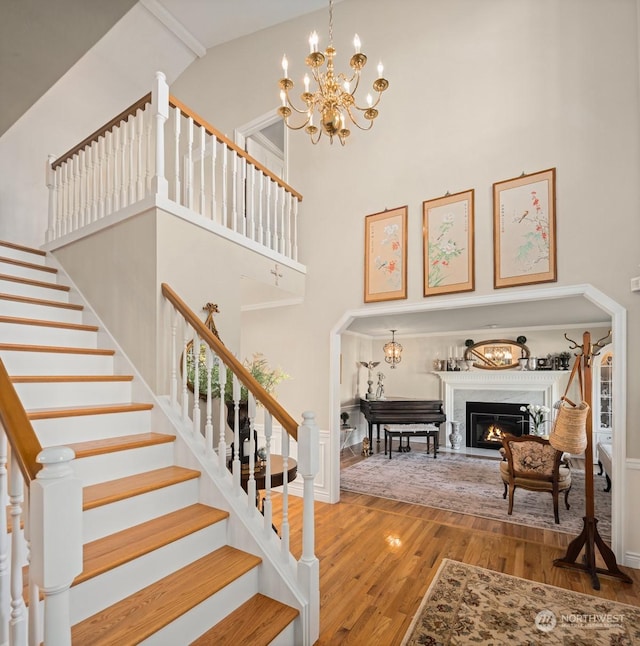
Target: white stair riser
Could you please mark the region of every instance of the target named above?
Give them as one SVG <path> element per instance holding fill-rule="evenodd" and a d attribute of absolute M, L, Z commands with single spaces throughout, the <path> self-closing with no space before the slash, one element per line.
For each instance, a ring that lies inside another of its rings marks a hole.
<path fill-rule="evenodd" d="M 3 245 L 0 244 L 0 256 L 34 264 L 39 264 L 46 265 L 46 257 L 39 254 L 24 251 Z"/>
<path fill-rule="evenodd" d="M 150 431 L 151 425 L 151 410 L 142 410 L 132 412 L 112 413 L 32 420 L 32 424 L 42 445 L 47 446 L 64 445 L 84 441 L 88 441 L 110 437 L 114 437 Z"/>
<path fill-rule="evenodd" d="M 50 352 L 2 350 L 0 355 L 10 375 L 39 375 L 43 376 L 52 375 L 94 375 L 113 374 L 113 355 L 74 354 L 68 353 Z"/>
<path fill-rule="evenodd" d="M 14 386 L 22 402 L 25 409 L 64 407 L 75 407 L 87 405 L 131 403 L 131 381 L 116 382 L 106 381 L 104 382 L 58 382 L 16 383 Z"/>
<path fill-rule="evenodd" d="M 81 324 L 83 320 L 81 310 L 52 306 L 37 303 L 0 299 L 0 314 L 6 316 L 53 321 L 63 323 Z"/>
<path fill-rule="evenodd" d="M 255 568 L 243 576 L 228 585 L 153 635 L 141 642 L 139 646 L 175 646 L 179 644 L 189 644 L 213 626 L 223 619 L 231 612 L 247 601 L 258 592 L 258 568 Z M 292 646 L 295 642 L 291 642 L 288 646 Z M 245 646 L 243 643 L 237 646 Z"/>
<path fill-rule="evenodd" d="M 22 296 L 47 300 L 64 303 L 69 303 L 69 292 L 65 290 L 32 285 L 14 281 L 6 280 L 0 278 L 0 293 Z"/>
<path fill-rule="evenodd" d="M 163 444 L 104 454 L 73 460 L 72 467 L 75 475 L 81 479 L 83 486 L 99 483 L 130 476 L 143 472 L 168 467 L 174 464 L 174 442 L 168 442 Z"/>
<path fill-rule="evenodd" d="M 108 571 L 101 575 L 88 580 L 71 588 L 71 601 L 70 605 L 71 623 L 75 624 L 183 567 L 225 544 L 227 528 L 225 520 L 175 541 L 139 558 Z M 179 640 L 176 644 L 185 644 Z"/>
<path fill-rule="evenodd" d="M 198 502 L 199 484 L 197 478 L 189 480 L 112 503 L 100 506 L 83 512 L 83 542 L 87 543 L 117 532 L 132 526 L 172 512 Z"/>
<path fill-rule="evenodd" d="M 275 639 L 270 642 L 269 646 L 290 646 L 296 643 L 295 633 L 296 635 L 295 626 L 296 621 L 302 621 L 298 618 L 289 624 Z"/>
<path fill-rule="evenodd" d="M 1 257 L 4 256 L 0 248 L 0 274 L 9 275 L 39 281 L 51 283 L 56 283 L 57 279 L 56 274 L 46 270 L 32 268 L 14 264 L 9 262 L 4 262 Z"/>
<path fill-rule="evenodd" d="M 97 349 L 97 331 L 92 331 L 33 325 L 28 325 L 17 323 L 0 322 L 0 343 L 8 343 L 30 345 L 39 345 Z"/>

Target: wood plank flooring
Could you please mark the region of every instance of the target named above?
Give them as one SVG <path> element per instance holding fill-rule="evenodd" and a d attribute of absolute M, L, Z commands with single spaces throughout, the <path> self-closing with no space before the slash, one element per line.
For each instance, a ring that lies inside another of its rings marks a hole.
<path fill-rule="evenodd" d="M 393 646 L 400 643 L 442 558 L 448 558 L 536 581 L 633 605 L 640 606 L 640 570 L 621 568 L 635 580 L 632 586 L 601 576 L 601 591 L 592 591 L 588 575 L 555 567 L 552 560 L 564 555 L 566 547 L 575 536 L 553 531 L 541 530 L 342 491 L 340 502 L 334 505 L 321 503 L 315 505 L 316 554 L 320 561 L 320 587 L 321 597 L 320 646 L 340 644 Z M 298 559 L 301 555 L 302 499 L 290 497 L 289 516 L 291 524 L 291 551 Z M 353 455 L 348 449 L 343 452 L 342 467 L 361 459 L 358 446 L 353 446 Z M 274 523 L 278 525 L 280 499 L 274 494 Z"/>

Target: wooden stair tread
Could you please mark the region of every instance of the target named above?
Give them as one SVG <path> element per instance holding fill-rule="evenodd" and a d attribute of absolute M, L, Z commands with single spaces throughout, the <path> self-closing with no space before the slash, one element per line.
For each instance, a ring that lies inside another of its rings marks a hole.
<path fill-rule="evenodd" d="M 18 266 L 46 272 L 54 274 L 58 274 L 58 269 L 44 265 L 29 262 L 3 256 L 0 256 L 0 262 L 11 264 Z"/>
<path fill-rule="evenodd" d="M 59 308 L 76 310 L 80 311 L 84 309 L 83 305 L 71 303 L 65 303 L 36 298 L 10 294 L 0 293 L 0 300 L 8 300 L 39 305 L 50 307 L 57 307 Z"/>
<path fill-rule="evenodd" d="M 154 404 L 142 403 L 121 403 L 119 404 L 95 405 L 81 406 L 70 408 L 61 408 L 33 409 L 27 410 L 27 415 L 30 420 L 49 419 L 54 418 L 84 416 L 91 415 L 133 412 L 152 409 Z"/>
<path fill-rule="evenodd" d="M 201 504 L 196 503 L 165 515 L 128 528 L 84 545 L 83 552 L 83 571 L 77 576 L 72 585 L 75 585 L 113 569 L 200 530 L 228 518 L 228 512 Z"/>
<path fill-rule="evenodd" d="M 0 274 L 0 280 L 2 280 L 21 283 L 37 287 L 41 287 L 53 289 L 61 291 L 70 291 L 70 286 L 61 285 L 54 283 L 25 278 L 7 274 Z"/>
<path fill-rule="evenodd" d="M 0 323 L 4 323 L 25 325 L 54 328 L 65 329 L 80 331 L 86 331 L 97 332 L 100 327 L 93 325 L 79 324 L 54 321 L 40 319 L 0 316 Z"/>
<path fill-rule="evenodd" d="M 79 623 L 72 627 L 72 643 L 81 646 L 135 646 L 259 564 L 260 558 L 229 546 L 225 546 L 202 558 Z"/>
<path fill-rule="evenodd" d="M 120 382 L 133 381 L 133 375 L 18 375 L 10 377 L 13 383 L 63 383 L 72 382 L 76 383 L 93 382 Z"/>
<path fill-rule="evenodd" d="M 46 252 L 39 249 L 7 241 L 0 240 L 0 246 L 6 247 L 40 256 L 46 256 Z"/>
<path fill-rule="evenodd" d="M 0 344 L 0 350 L 9 351 L 32 352 L 62 353 L 67 354 L 83 354 L 105 356 L 110 356 L 115 355 L 115 350 L 110 349 L 90 348 L 40 345 L 9 344 Z"/>
<path fill-rule="evenodd" d="M 176 466 L 170 466 L 118 479 L 87 486 L 83 488 L 83 510 L 87 510 L 145 493 L 200 477 L 199 471 Z"/>
<path fill-rule="evenodd" d="M 190 646 L 217 646 L 251 644 L 251 646 L 266 646 L 299 615 L 298 610 L 258 593 L 197 639 L 191 642 Z"/>
<path fill-rule="evenodd" d="M 66 445 L 74 450 L 76 459 L 83 458 L 126 450 L 151 446 L 161 444 L 175 442 L 175 436 L 167 434 L 149 432 L 142 433 L 83 442 L 66 444 Z"/>

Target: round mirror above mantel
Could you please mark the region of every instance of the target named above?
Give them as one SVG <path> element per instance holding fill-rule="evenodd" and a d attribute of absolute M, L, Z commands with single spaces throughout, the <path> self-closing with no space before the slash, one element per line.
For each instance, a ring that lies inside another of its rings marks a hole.
<path fill-rule="evenodd" d="M 526 337 L 520 336 L 515 340 L 498 339 L 482 341 L 475 343 L 470 339 L 465 342 L 466 348 L 464 359 L 468 361 L 473 361 L 473 367 L 489 370 L 503 370 L 515 368 L 521 365 L 519 360 L 524 360 L 528 361 L 530 354 L 529 348 L 525 345 L 526 341 Z"/>

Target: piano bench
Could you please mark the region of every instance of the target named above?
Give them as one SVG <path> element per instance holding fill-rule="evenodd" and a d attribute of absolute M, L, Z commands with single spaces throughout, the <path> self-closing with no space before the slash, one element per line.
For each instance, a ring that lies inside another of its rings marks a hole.
<path fill-rule="evenodd" d="M 433 441 L 433 457 L 436 458 L 439 447 L 439 430 L 437 426 L 433 424 L 403 424 L 399 425 L 384 425 L 384 436 L 385 456 L 387 453 L 387 445 L 389 452 L 389 460 L 392 456 L 392 443 L 393 437 L 399 437 L 399 443 L 398 452 L 407 452 L 411 451 L 410 442 L 410 437 L 426 437 L 426 451 L 429 455 L 431 441 Z M 403 445 L 403 439 L 407 442 Z"/>

